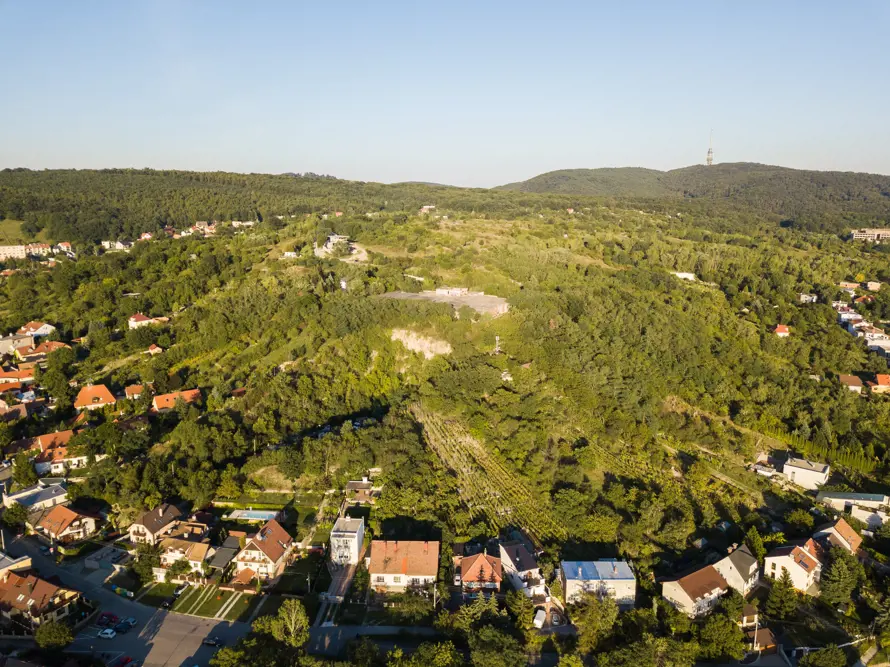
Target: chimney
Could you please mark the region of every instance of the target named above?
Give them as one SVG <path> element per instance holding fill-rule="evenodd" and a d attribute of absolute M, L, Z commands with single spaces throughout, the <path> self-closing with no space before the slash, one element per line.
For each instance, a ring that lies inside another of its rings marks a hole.
<path fill-rule="evenodd" d="M 423 548 L 425 556 L 428 552 L 429 545 L 428 541 L 424 541 L 424 548 Z"/>
<path fill-rule="evenodd" d="M 162 517 L 163 515 L 163 508 L 164 507 L 160 506 L 158 508 L 158 513 L 159 517 Z"/>

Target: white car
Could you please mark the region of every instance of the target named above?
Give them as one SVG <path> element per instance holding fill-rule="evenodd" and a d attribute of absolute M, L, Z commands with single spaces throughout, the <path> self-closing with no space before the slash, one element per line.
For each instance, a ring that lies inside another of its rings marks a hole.
<path fill-rule="evenodd" d="M 113 628 L 107 628 L 98 633 L 98 638 L 107 639 L 109 640 L 114 638 L 117 634 Z"/>

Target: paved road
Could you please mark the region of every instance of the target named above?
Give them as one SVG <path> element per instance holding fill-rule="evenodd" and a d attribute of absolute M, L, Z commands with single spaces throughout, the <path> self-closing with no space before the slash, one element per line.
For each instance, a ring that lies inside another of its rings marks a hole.
<path fill-rule="evenodd" d="M 33 567 L 45 577 L 56 575 L 67 585 L 97 602 L 103 611 L 108 611 L 122 618 L 133 617 L 137 619 L 137 626 L 126 635 L 119 635 L 111 640 L 97 639 L 98 627 L 84 627 L 68 650 L 72 652 L 105 653 L 108 661 L 116 660 L 121 656 L 128 656 L 135 660 L 143 660 L 146 667 L 179 667 L 183 665 L 207 665 L 215 650 L 211 647 L 202 646 L 201 641 L 210 636 L 220 637 L 227 645 L 233 644 L 248 632 L 250 626 L 246 623 L 200 618 L 157 609 L 119 596 L 83 575 L 80 566 L 60 567 L 40 553 L 38 545 L 30 539 L 22 538 L 6 543 L 8 552 L 13 556 L 31 555 Z"/>

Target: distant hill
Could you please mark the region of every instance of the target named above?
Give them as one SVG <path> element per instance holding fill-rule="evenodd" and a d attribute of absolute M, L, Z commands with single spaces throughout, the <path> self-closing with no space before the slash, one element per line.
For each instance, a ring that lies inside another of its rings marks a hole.
<path fill-rule="evenodd" d="M 659 198 L 672 197 L 728 200 L 742 205 L 778 215 L 799 226 L 813 230 L 840 231 L 853 225 L 890 221 L 890 176 L 847 172 L 806 171 L 752 163 L 729 163 L 710 166 L 693 166 L 664 172 L 639 168 L 576 169 L 549 172 L 522 182 L 504 185 L 496 189 L 532 193 L 551 193 L 597 196 Z"/>

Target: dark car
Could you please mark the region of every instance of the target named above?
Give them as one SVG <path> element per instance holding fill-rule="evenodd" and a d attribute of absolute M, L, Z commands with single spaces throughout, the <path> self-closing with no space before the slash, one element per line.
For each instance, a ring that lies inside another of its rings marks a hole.
<path fill-rule="evenodd" d="M 209 646 L 218 647 L 225 646 L 223 642 L 220 638 L 216 637 L 210 637 L 203 639 L 202 644 Z"/>
<path fill-rule="evenodd" d="M 108 612 L 103 612 L 99 617 L 96 624 L 100 627 L 113 626 L 118 623 L 120 619 L 115 615 Z"/>
<path fill-rule="evenodd" d="M 175 601 L 175 598 L 166 598 L 161 604 L 162 609 L 169 609 Z"/>
<path fill-rule="evenodd" d="M 128 623 L 119 623 L 115 625 L 114 624 L 113 628 L 117 633 L 121 634 L 125 634 L 129 632 L 132 626 Z"/>

